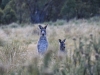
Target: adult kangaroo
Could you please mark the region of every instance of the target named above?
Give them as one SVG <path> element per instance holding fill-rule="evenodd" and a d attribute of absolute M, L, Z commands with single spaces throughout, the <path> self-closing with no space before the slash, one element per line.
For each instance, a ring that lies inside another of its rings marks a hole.
<path fill-rule="evenodd" d="M 47 51 L 48 46 L 48 42 L 46 36 L 46 31 L 47 25 L 43 27 L 40 25 L 39 24 L 40 32 L 40 37 L 37 45 L 38 51 L 38 53 L 43 54 Z"/>

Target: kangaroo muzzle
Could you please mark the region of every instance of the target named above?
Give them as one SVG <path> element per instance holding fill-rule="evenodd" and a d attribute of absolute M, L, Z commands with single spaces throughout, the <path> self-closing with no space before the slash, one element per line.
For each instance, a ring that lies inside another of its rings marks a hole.
<path fill-rule="evenodd" d="M 45 32 L 44 31 L 40 32 L 43 34 L 41 35 L 45 35 Z"/>

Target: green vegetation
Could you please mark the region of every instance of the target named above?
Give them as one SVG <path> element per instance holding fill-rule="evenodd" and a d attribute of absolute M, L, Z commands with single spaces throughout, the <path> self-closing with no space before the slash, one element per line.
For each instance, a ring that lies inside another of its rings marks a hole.
<path fill-rule="evenodd" d="M 84 0 L 2 0 L 2 2 L 0 4 L 0 23 L 4 24 L 8 24 L 13 22 L 22 23 L 31 23 L 29 22 L 36 23 L 41 22 L 56 21 L 58 19 L 63 19 L 69 21 L 71 19 L 75 18 L 79 19 L 84 18 L 89 18 L 95 16 L 99 16 L 100 14 L 100 0 L 88 0 L 90 1 Z M 34 21 L 35 20 L 37 21 Z"/>

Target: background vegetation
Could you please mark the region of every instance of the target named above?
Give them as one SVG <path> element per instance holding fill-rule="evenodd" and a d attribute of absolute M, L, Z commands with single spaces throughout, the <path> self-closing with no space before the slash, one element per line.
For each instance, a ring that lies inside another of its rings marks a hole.
<path fill-rule="evenodd" d="M 95 16 L 100 16 L 100 0 L 87 0 L 89 1 L 85 0 L 0 0 L 1 1 L 0 4 L 0 23 L 4 24 L 8 24 L 13 22 L 22 23 L 26 23 L 30 22 L 35 23 L 39 23 L 49 21 L 56 21 L 58 19 L 64 19 L 68 21 L 73 18 L 78 18 L 76 19 L 85 18 L 89 18 Z"/>

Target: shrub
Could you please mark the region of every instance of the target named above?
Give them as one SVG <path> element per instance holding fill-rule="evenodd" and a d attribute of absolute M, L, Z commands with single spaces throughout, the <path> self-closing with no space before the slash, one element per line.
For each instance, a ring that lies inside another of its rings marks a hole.
<path fill-rule="evenodd" d="M 8 23 L 6 24 L 8 24 L 12 22 L 15 22 L 17 19 L 15 11 L 12 9 L 10 8 L 12 7 L 6 6 L 4 10 L 3 21 L 4 24 Z"/>
<path fill-rule="evenodd" d="M 62 8 L 60 13 L 64 19 L 70 19 L 74 17 L 75 17 L 76 13 L 75 6 L 76 8 L 76 5 L 75 0 L 69 0 L 67 1 L 66 1 Z M 72 4 L 73 4 L 73 5 L 72 6 Z"/>
<path fill-rule="evenodd" d="M 1 0 L 1 4 L 0 2 L 1 6 L 0 6 L 3 10 L 4 9 L 6 5 L 10 0 Z"/>

